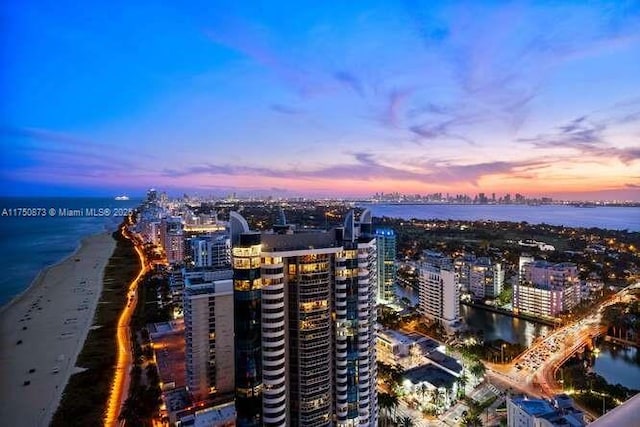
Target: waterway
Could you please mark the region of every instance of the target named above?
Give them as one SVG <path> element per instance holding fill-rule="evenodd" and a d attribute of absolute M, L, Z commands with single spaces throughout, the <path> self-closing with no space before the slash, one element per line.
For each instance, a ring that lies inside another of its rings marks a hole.
<path fill-rule="evenodd" d="M 611 207 L 581 208 L 573 206 L 561 205 L 530 206 L 524 205 L 460 205 L 438 204 L 402 205 L 392 204 L 369 204 L 363 203 L 359 206 L 371 208 L 374 217 L 387 217 L 407 219 L 415 218 L 419 219 L 462 220 L 474 221 L 479 220 L 505 221 L 518 222 L 525 221 L 532 224 L 539 224 L 544 223 L 554 225 L 572 227 L 593 227 L 618 230 L 640 231 L 640 207 Z"/>
<path fill-rule="evenodd" d="M 613 384 L 619 384 L 631 389 L 640 390 L 640 350 L 634 347 L 628 346 L 623 346 L 601 340 L 598 344 L 600 352 L 594 362 L 593 369 L 595 372 L 605 378 L 608 383 Z"/>
<path fill-rule="evenodd" d="M 466 324 L 475 330 L 483 331 L 485 341 L 491 341 L 500 339 L 514 344 L 518 343 L 525 346 L 529 346 L 534 341 L 536 337 L 549 333 L 550 329 L 548 326 L 537 324 L 532 322 L 477 308 L 461 305 L 461 314 Z M 418 304 L 418 297 L 416 292 L 409 288 L 396 286 L 396 293 L 399 298 L 406 297 L 414 304 Z"/>

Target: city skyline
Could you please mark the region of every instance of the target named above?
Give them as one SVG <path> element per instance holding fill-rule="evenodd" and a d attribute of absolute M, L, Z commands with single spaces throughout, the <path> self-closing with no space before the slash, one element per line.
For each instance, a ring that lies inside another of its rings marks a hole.
<path fill-rule="evenodd" d="M 547 4 L 472 2 L 454 5 L 437 2 L 379 2 L 300 6 L 296 3 L 272 5 L 230 6 L 135 4 L 46 4 L 30 1 L 6 5 L 2 92 L 5 99 L 0 131 L 3 146 L 2 177 L 5 195 L 90 195 L 141 194 L 149 187 L 160 187 L 174 193 L 257 193 L 290 196 L 369 196 L 377 192 L 428 193 L 517 193 L 566 199 L 613 199 L 640 200 L 639 156 L 640 110 L 640 7 L 632 2 L 610 2 Z"/>

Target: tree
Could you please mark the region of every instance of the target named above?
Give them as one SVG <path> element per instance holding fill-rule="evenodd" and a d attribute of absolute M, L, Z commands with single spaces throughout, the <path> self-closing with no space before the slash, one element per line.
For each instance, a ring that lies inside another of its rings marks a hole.
<path fill-rule="evenodd" d="M 466 427 L 481 427 L 482 423 L 480 418 L 477 414 L 473 413 L 468 413 L 470 414 L 465 415 L 462 420 L 462 424 Z"/>
<path fill-rule="evenodd" d="M 468 378 L 467 374 L 463 370 L 460 376 L 457 380 L 458 386 L 458 395 L 459 397 L 463 397 L 467 394 L 466 393 L 465 387 L 468 382 Z"/>
<path fill-rule="evenodd" d="M 392 416 L 392 411 L 394 414 L 399 402 L 397 395 L 386 393 L 378 393 L 378 403 L 382 415 L 383 411 L 386 415 L 386 416 L 381 416 L 381 422 L 382 421 L 381 425 L 390 425 L 391 420 Z"/>
<path fill-rule="evenodd" d="M 403 417 L 400 423 L 400 426 L 403 427 L 414 427 L 415 425 L 415 424 L 412 418 L 406 416 L 404 417 Z"/>
<path fill-rule="evenodd" d="M 424 405 L 425 396 L 428 391 L 429 391 L 429 387 L 424 383 L 422 383 L 418 389 L 422 398 L 422 402 Z"/>
<path fill-rule="evenodd" d="M 127 424 L 132 425 L 140 425 L 142 421 L 140 414 L 141 413 L 140 406 L 140 402 L 134 398 L 130 397 L 125 400 L 122 409 L 118 417 L 119 420 L 125 420 Z"/>
<path fill-rule="evenodd" d="M 434 392 L 435 402 L 436 407 L 439 409 L 444 409 L 445 404 L 446 392 L 446 391 L 439 388 L 436 388 Z"/>
<path fill-rule="evenodd" d="M 483 377 L 486 372 L 486 368 L 485 367 L 481 362 L 477 362 L 472 365 L 470 369 L 470 373 L 479 379 Z"/>

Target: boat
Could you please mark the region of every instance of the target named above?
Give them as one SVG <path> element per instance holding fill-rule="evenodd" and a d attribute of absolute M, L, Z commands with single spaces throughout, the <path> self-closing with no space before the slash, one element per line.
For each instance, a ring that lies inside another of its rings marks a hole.
<path fill-rule="evenodd" d="M 121 196 L 116 196 L 115 199 L 117 201 L 128 201 L 129 199 L 129 197 L 125 195 L 119 195 Z"/>

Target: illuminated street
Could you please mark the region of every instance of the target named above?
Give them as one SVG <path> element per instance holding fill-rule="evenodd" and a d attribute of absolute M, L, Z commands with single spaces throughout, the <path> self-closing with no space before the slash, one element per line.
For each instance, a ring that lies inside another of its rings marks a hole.
<path fill-rule="evenodd" d="M 126 228 L 126 226 L 121 226 L 121 232 L 124 237 L 131 240 L 139 257 L 141 265 L 141 269 L 136 277 L 130 284 L 128 290 L 128 302 L 119 318 L 117 332 L 118 358 L 110 396 L 108 401 L 106 418 L 105 419 L 105 426 L 113 426 L 118 425 L 118 417 L 120 410 L 128 395 L 132 357 L 132 348 L 130 340 L 129 324 L 137 303 L 137 288 L 139 281 L 146 273 L 148 269 L 144 253 L 137 241 Z"/>

